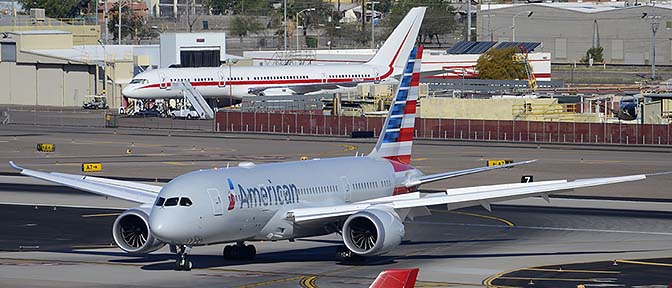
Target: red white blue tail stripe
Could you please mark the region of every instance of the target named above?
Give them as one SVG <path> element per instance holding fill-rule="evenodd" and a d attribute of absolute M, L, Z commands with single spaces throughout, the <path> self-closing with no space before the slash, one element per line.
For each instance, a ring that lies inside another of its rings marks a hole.
<path fill-rule="evenodd" d="M 390 108 L 380 136 L 376 145 L 370 156 L 375 157 L 385 158 L 400 164 L 410 164 L 416 109 L 419 92 L 420 69 L 423 47 L 417 47 L 411 51 L 392 104 Z"/>

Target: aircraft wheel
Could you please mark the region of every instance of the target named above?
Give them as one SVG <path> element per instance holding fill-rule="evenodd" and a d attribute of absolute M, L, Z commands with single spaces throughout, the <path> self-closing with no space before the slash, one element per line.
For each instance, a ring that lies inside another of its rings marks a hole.
<path fill-rule="evenodd" d="M 256 255 L 256 249 L 254 245 L 248 245 L 244 246 L 244 248 L 246 250 L 245 257 L 243 257 L 247 260 L 251 260 L 255 259 Z M 243 248 L 242 246 L 241 248 Z"/>

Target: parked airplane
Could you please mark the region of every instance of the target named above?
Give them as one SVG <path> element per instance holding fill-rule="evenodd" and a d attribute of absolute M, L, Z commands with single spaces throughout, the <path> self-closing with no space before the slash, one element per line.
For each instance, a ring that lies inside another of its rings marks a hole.
<path fill-rule="evenodd" d="M 193 263 L 186 258 L 193 246 L 234 243 L 223 248 L 223 256 L 230 259 L 253 259 L 256 254 L 255 246 L 243 244 L 248 241 L 286 240 L 338 233 L 342 236 L 345 245 L 338 250 L 338 256 L 347 259 L 384 254 L 394 249 L 400 244 L 405 234 L 404 220 L 429 214 L 428 205 L 446 205 L 451 209 L 480 205 L 489 210 L 492 202 L 539 195 L 547 198 L 549 193 L 607 184 L 611 184 L 644 179 L 646 175 L 585 179 L 569 182 L 564 180 L 494 185 L 449 189 L 442 193 L 420 194 L 417 188 L 424 184 L 454 177 L 534 162 L 528 161 L 427 175 L 411 165 L 411 157 L 422 47 L 411 51 L 381 133 L 373 150 L 366 156 L 346 157 L 259 165 L 245 161 L 234 168 L 199 170 L 179 176 L 162 187 L 134 182 L 79 175 L 43 172 L 22 168 L 10 161 L 11 166 L 26 175 L 86 191 L 140 203 L 139 207 L 130 209 L 119 215 L 112 227 L 114 241 L 121 249 L 130 253 L 150 253 L 168 244 L 177 253 L 176 270 L 189 270 Z"/>
<path fill-rule="evenodd" d="M 243 96 L 258 95 L 264 96 L 277 95 L 310 94 L 328 90 L 335 91 L 354 88 L 360 83 L 385 81 L 391 77 L 400 74 L 409 53 L 413 47 L 425 13 L 426 7 L 417 7 L 410 10 L 371 60 L 363 64 L 347 64 L 292 66 L 209 67 L 197 68 L 164 68 L 147 71 L 139 74 L 121 91 L 124 96 L 137 99 L 153 99 L 182 98 L 180 89 L 171 89 L 172 82 L 188 82 L 204 97 L 232 97 L 240 100 Z"/>

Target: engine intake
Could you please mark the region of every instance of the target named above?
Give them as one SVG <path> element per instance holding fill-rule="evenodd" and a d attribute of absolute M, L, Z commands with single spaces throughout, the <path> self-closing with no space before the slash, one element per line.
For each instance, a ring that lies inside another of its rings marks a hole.
<path fill-rule="evenodd" d="M 165 243 L 160 241 L 150 233 L 148 222 L 148 215 L 149 213 L 141 209 L 135 208 L 126 211 L 116 218 L 113 227 L 113 238 L 116 244 L 124 251 L 130 253 L 147 253 L 155 251 L 163 247 Z"/>
<path fill-rule="evenodd" d="M 366 256 L 379 255 L 389 252 L 400 244 L 405 234 L 404 226 L 398 215 L 393 211 L 388 211 L 380 209 L 368 209 L 356 213 L 348 217 L 343 227 L 343 237 L 346 247 L 356 254 Z"/>

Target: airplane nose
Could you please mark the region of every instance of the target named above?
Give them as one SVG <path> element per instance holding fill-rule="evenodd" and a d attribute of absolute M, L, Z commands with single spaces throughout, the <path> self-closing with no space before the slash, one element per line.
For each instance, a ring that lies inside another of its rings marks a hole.
<path fill-rule="evenodd" d="M 163 211 L 163 213 L 151 213 L 149 219 L 149 223 L 150 229 L 153 235 L 160 240 L 165 242 L 172 243 L 181 243 L 192 237 L 191 236 L 187 225 L 183 225 L 179 219 L 171 219 L 169 215 Z"/>
<path fill-rule="evenodd" d="M 134 93 L 136 89 L 135 85 L 128 85 L 122 89 L 122 95 L 126 97 L 131 97 L 131 98 L 135 96 Z"/>

